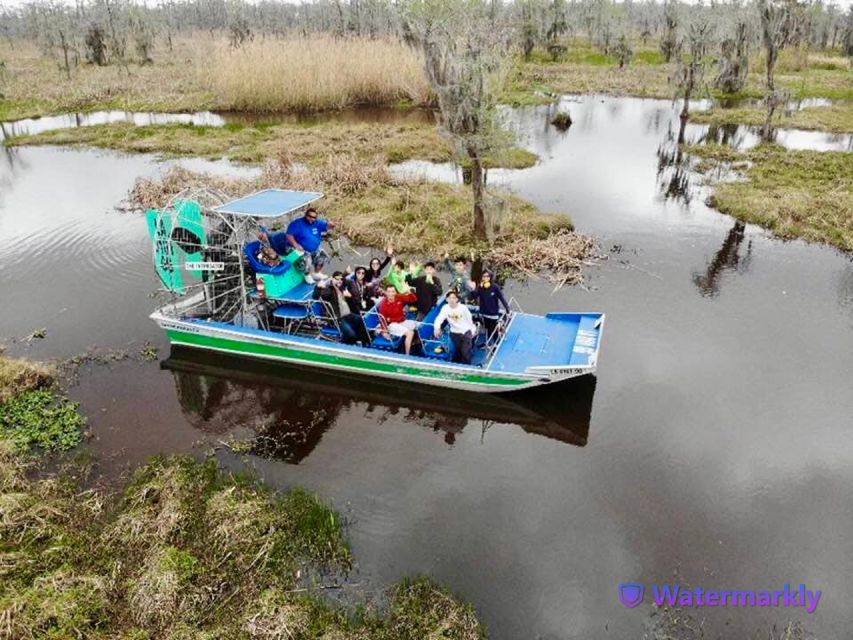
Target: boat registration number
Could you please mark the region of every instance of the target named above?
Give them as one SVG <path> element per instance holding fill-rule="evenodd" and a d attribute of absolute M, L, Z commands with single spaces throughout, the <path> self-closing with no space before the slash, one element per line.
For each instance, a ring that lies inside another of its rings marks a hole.
<path fill-rule="evenodd" d="M 584 373 L 585 369 L 578 367 L 556 367 L 550 369 L 549 372 L 550 375 L 578 375 Z"/>
<path fill-rule="evenodd" d="M 216 272 L 225 270 L 225 262 L 186 262 L 184 266 L 189 271 L 212 271 Z"/>

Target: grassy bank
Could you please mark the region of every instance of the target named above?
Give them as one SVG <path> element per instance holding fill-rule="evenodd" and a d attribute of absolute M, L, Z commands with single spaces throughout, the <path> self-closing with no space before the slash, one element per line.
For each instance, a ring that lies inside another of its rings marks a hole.
<path fill-rule="evenodd" d="M 235 50 L 224 36 L 201 33 L 174 38 L 172 50 L 162 44 L 152 51 L 153 64 L 113 64 L 102 67 L 84 64 L 72 68 L 70 80 L 54 61 L 44 56 L 34 43 L 19 42 L 13 47 L 0 42 L 0 59 L 6 62 L 4 86 L 0 88 L 5 97 L 0 103 L 0 119 L 7 120 L 57 113 L 111 109 L 142 111 L 190 111 L 207 109 L 253 111 L 318 111 L 365 105 L 426 104 L 432 101 L 418 56 L 401 43 L 385 40 L 320 37 L 287 40 L 269 39 L 257 40 Z"/>
<path fill-rule="evenodd" d="M 853 102 L 844 102 L 829 106 L 809 107 L 787 113 L 781 112 L 773 119 L 773 126 L 778 127 L 825 131 L 839 133 L 853 132 Z M 690 115 L 690 122 L 720 125 L 729 124 L 742 124 L 756 126 L 763 126 L 766 116 L 766 110 L 759 106 L 730 109 L 723 109 L 717 108 L 704 112 L 695 112 Z"/>
<path fill-rule="evenodd" d="M 318 586 L 351 567 L 352 556 L 343 534 L 339 515 L 316 497 L 299 489 L 275 494 L 253 479 L 221 473 L 213 461 L 201 463 L 186 457 L 156 459 L 141 467 L 120 495 L 97 489 L 80 490 L 69 471 L 59 475 L 32 474 L 39 461 L 8 432 L 8 407 L 31 394 L 44 392 L 51 381 L 50 368 L 0 357 L 0 499 L 0 616 L 3 638 L 247 638 L 418 640 L 429 637 L 475 640 L 486 636 L 472 609 L 426 578 L 407 580 L 390 589 L 388 606 L 381 608 L 372 603 L 346 609 L 323 600 Z M 42 423 L 52 416 L 41 407 Z"/>
<path fill-rule="evenodd" d="M 656 47 L 635 43 L 633 61 L 621 70 L 615 58 L 605 55 L 582 40 L 567 45 L 567 53 L 555 61 L 547 53 L 536 50 L 528 61 L 519 60 L 511 80 L 505 100 L 514 104 L 525 104 L 527 100 L 535 102 L 542 100 L 541 93 L 566 94 L 596 93 L 670 99 L 676 91 L 667 81 L 673 70 L 673 65 L 665 63 Z M 827 53 L 783 51 L 777 69 L 777 84 L 789 90 L 793 98 L 824 97 L 841 100 L 853 100 L 853 73 L 843 57 Z M 752 57 L 747 86 L 736 97 L 761 98 L 765 92 L 762 54 L 758 53 Z M 712 89 L 709 94 L 719 98 L 730 97 Z M 707 79 L 712 79 L 716 71 L 711 65 Z"/>
<path fill-rule="evenodd" d="M 696 145 L 687 147 L 687 152 L 705 159 L 706 167 L 711 162 L 748 162 L 744 171 L 745 181 L 717 183 L 714 188 L 713 205 L 721 211 L 744 221 L 758 224 L 785 238 L 799 238 L 828 243 L 847 251 L 853 251 L 853 154 L 840 152 L 790 151 L 776 145 L 765 144 L 747 152 L 739 153 L 726 146 L 710 145 Z"/>
<path fill-rule="evenodd" d="M 500 229 L 489 246 L 480 246 L 473 238 L 471 189 L 466 186 L 393 178 L 382 161 L 365 162 L 354 156 L 339 155 L 326 158 L 324 162 L 302 171 L 282 161 L 267 163 L 261 176 L 253 179 L 231 179 L 174 168 L 161 179 L 141 179 L 131 193 L 130 200 L 139 208 L 160 207 L 187 187 L 203 185 L 219 189 L 236 196 L 272 186 L 286 186 L 293 189 L 320 190 L 328 195 L 321 204 L 324 214 L 338 222 L 340 231 L 354 244 L 381 249 L 391 243 L 398 252 L 437 258 L 445 253 L 470 255 L 472 251 L 498 265 L 526 272 L 545 272 L 550 279 L 566 283 L 581 281 L 581 268 L 592 253 L 595 245 L 590 237 L 572 231 L 572 222 L 568 216 L 542 213 L 532 205 L 508 193 L 498 193 L 506 206 Z"/>
<path fill-rule="evenodd" d="M 308 164 L 317 164 L 330 156 L 344 152 L 360 159 L 380 158 L 389 164 L 414 159 L 449 163 L 453 158 L 452 148 L 435 127 L 427 124 L 402 124 L 323 122 L 311 125 L 285 124 L 272 126 L 231 123 L 221 127 L 174 124 L 139 126 L 123 123 L 55 130 L 33 135 L 13 137 L 5 142 L 10 146 L 45 145 L 84 145 L 133 152 L 144 152 L 217 158 L 226 157 L 236 161 L 256 163 L 285 154 L 293 161 Z M 507 153 L 488 159 L 486 165 L 510 168 L 526 168 L 535 164 L 538 156 L 524 149 L 512 148 Z"/>

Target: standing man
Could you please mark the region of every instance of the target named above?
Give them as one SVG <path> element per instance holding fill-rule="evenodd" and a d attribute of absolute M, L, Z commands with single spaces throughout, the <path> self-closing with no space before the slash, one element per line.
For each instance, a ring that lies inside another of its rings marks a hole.
<path fill-rule="evenodd" d="M 494 274 L 488 270 L 484 270 L 481 276 L 481 280 L 473 294 L 479 306 L 480 315 L 483 320 L 486 332 L 486 345 L 493 337 L 497 338 L 496 331 L 500 318 L 500 304 L 505 309 L 506 313 L 510 313 L 509 305 L 499 285 L 494 280 Z"/>
<path fill-rule="evenodd" d="M 304 257 L 306 273 L 305 279 L 309 284 L 313 284 L 317 278 L 313 277 L 314 273 L 319 274 L 325 263 L 326 256 L 320 248 L 324 237 L 328 231 L 337 225 L 334 221 L 319 218 L 316 208 L 310 207 L 305 212 L 304 216 L 293 220 L 288 226 L 285 232 L 287 243 Z M 274 248 L 277 247 L 275 236 L 272 240 L 264 233 L 260 233 L 260 239 L 271 243 Z"/>
<path fill-rule="evenodd" d="M 470 364 L 473 356 L 473 344 L 474 338 L 477 333 L 477 328 L 473 321 L 471 314 L 467 306 L 460 304 L 459 294 L 453 289 L 446 294 L 446 303 L 439 312 L 434 322 L 434 338 L 440 339 L 442 332 L 442 326 L 445 321 L 449 322 L 451 339 L 454 345 L 453 361 L 465 364 Z"/>

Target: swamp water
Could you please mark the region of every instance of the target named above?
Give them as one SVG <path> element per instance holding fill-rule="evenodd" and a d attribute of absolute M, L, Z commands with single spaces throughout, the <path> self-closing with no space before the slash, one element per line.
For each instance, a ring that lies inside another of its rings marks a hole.
<path fill-rule="evenodd" d="M 428 573 L 470 601 L 497 640 L 641 638 L 652 622 L 653 605 L 625 609 L 616 599 L 619 582 L 679 583 L 711 589 L 780 589 L 784 582 L 824 591 L 818 610 L 809 616 L 803 609 L 699 609 L 691 612 L 710 638 L 747 638 L 793 619 L 822 640 L 847 638 L 853 623 L 853 500 L 853 264 L 850 257 L 827 247 L 778 240 L 706 208 L 700 179 L 671 158 L 676 114 L 669 102 L 594 97 L 568 101 L 575 124 L 564 134 L 548 125 L 548 108 L 519 109 L 511 115 L 522 142 L 542 158 L 533 169 L 489 174 L 546 210 L 570 212 L 578 229 L 596 235 L 609 259 L 586 271 L 586 287 L 553 291 L 543 281 L 509 282 L 507 289 L 527 311 L 594 310 L 608 313 L 597 381 L 565 388 L 521 404 L 502 398 L 469 400 L 456 394 L 412 394 L 377 384 L 338 383 L 315 376 L 241 366 L 177 353 L 164 364 L 127 361 L 84 368 L 71 392 L 88 416 L 94 439 L 88 444 L 108 478 L 156 453 L 201 452 L 216 447 L 222 464 L 238 470 L 248 464 L 273 486 L 302 485 L 329 498 L 345 517 L 359 568 L 350 578 L 369 596 L 406 574 Z M 4 151 L 0 168 L 0 334 L 12 353 L 36 358 L 69 357 L 93 347 L 137 353 L 147 341 L 169 356 L 164 336 L 148 318 L 155 282 L 143 217 L 114 211 L 136 178 L 165 170 L 154 158 L 85 150 L 23 148 Z M 230 172 L 240 170 L 225 163 L 192 162 L 194 167 Z M 251 453 L 236 456 L 222 443 L 247 442 Z M 11 342 L 45 326 L 47 339 Z M 704 133 L 688 128 L 688 140 Z"/>

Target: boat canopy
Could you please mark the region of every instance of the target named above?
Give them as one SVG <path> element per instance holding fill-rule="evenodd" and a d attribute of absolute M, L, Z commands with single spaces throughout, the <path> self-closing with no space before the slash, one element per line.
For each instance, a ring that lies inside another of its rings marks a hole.
<path fill-rule="evenodd" d="M 214 211 L 225 214 L 258 218 L 274 218 L 288 214 L 322 198 L 324 194 L 317 192 L 308 192 L 278 189 L 266 189 L 226 203 L 215 208 Z"/>

